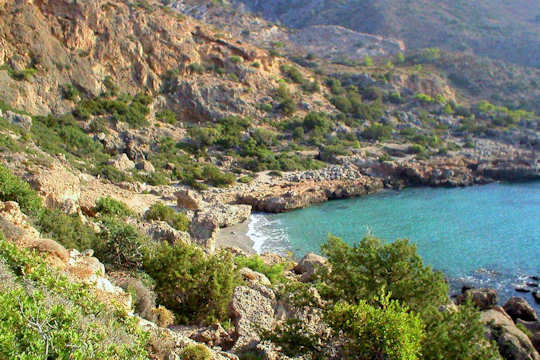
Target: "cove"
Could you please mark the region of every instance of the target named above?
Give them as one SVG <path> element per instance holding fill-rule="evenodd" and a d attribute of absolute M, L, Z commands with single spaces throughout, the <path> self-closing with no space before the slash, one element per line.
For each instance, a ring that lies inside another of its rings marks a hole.
<path fill-rule="evenodd" d="M 333 234 L 352 244 L 369 233 L 386 241 L 392 241 L 399 238 L 406 238 L 417 245 L 418 251 L 425 263 L 445 273 L 451 284 L 454 292 L 464 285 L 492 287 L 499 291 L 501 301 L 505 301 L 509 296 L 524 296 L 536 309 L 540 309 L 530 294 L 514 292 L 514 288 L 531 282 L 530 275 L 540 275 L 540 182 L 509 184 L 496 183 L 487 185 L 462 188 L 410 188 L 399 192 L 391 191 L 354 199 L 338 200 L 283 214 L 254 214 L 250 221 L 248 235 L 254 242 L 256 252 L 291 252 L 298 258 L 309 252 L 320 253 L 320 245 L 326 241 L 328 234 Z"/>

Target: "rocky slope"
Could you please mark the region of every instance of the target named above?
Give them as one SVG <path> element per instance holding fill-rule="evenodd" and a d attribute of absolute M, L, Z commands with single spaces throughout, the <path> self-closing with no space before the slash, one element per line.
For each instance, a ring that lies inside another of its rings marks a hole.
<path fill-rule="evenodd" d="M 476 54 L 530 66 L 538 67 L 540 45 L 538 41 L 540 28 L 538 20 L 539 5 L 533 1 L 520 0 L 506 1 L 477 1 L 473 7 L 454 1 L 444 1 L 436 3 L 428 1 L 403 2 L 397 1 L 376 1 L 367 3 L 355 1 L 336 2 L 332 1 L 295 1 L 275 0 L 273 1 L 239 1 L 250 10 L 274 21 L 278 20 L 291 27 L 298 28 L 314 25 L 340 25 L 357 31 L 403 39 L 407 47 L 418 48 L 440 46 L 448 50 L 471 51 Z"/>

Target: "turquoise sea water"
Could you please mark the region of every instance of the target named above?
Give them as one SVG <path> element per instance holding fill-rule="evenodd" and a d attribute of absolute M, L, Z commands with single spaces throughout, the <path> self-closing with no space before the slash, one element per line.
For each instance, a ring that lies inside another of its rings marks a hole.
<path fill-rule="evenodd" d="M 530 275 L 540 275 L 540 182 L 515 184 L 499 184 L 462 188 L 419 188 L 407 189 L 400 192 L 387 192 L 359 198 L 333 201 L 284 214 L 254 214 L 250 222 L 248 235 L 254 240 L 256 251 L 292 251 L 298 258 L 309 252 L 320 252 L 320 246 L 326 239 L 329 233 L 340 237 L 350 243 L 357 241 L 368 232 L 387 241 L 405 237 L 416 244 L 424 262 L 445 273 L 456 291 L 463 284 L 498 288 L 502 302 L 509 296 L 519 295 L 534 303 L 531 294 L 516 293 L 513 289 L 530 281 Z"/>

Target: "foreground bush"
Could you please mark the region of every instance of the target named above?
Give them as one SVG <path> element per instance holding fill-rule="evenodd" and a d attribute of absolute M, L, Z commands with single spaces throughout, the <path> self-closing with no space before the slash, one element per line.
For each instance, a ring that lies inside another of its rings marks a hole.
<path fill-rule="evenodd" d="M 331 311 L 329 315 L 332 327 L 346 336 L 345 345 L 345 352 L 346 358 L 362 360 L 382 359 L 389 360 L 412 360 L 419 359 L 421 354 L 421 342 L 424 336 L 423 324 L 419 316 L 409 312 L 407 308 L 395 301 L 390 301 L 388 296 L 382 296 L 375 306 L 370 304 L 363 300 L 356 305 L 341 303 L 337 304 Z"/>
<path fill-rule="evenodd" d="M 108 359 L 114 360 L 127 359 L 144 359 L 148 357 L 145 349 L 146 335 L 139 330 L 135 323 L 135 319 L 120 311 L 112 311 L 90 294 L 86 286 L 70 282 L 63 276 L 54 271 L 39 257 L 25 250 L 19 250 L 12 244 L 8 243 L 0 232 L 0 277 L 3 281 L 0 285 L 0 358 L 5 359 Z M 22 273 L 21 269 L 32 269 Z"/>
<path fill-rule="evenodd" d="M 234 288 L 239 282 L 239 276 L 235 269 L 232 257 L 229 253 L 221 252 L 214 255 L 208 255 L 200 248 L 192 245 L 182 244 L 171 245 L 164 243 L 147 256 L 143 269 L 155 280 L 155 290 L 158 295 L 159 302 L 176 313 L 178 320 L 182 323 L 197 323 L 201 322 L 209 324 L 219 320 L 227 320 L 228 306 L 232 298 Z"/>
<path fill-rule="evenodd" d="M 391 293 L 391 299 L 396 300 L 408 305 L 411 309 L 419 311 L 432 304 L 443 304 L 447 302 L 448 288 L 441 273 L 433 272 L 429 267 L 424 265 L 414 246 L 409 244 L 407 240 L 398 240 L 392 243 L 384 243 L 379 239 L 372 237 L 366 237 L 357 244 L 350 246 L 340 239 L 330 236 L 329 240 L 322 248 L 323 254 L 327 257 L 333 271 L 324 274 L 324 294 L 331 299 L 344 300 L 355 304 L 362 300 L 375 298 L 384 290 Z"/>
<path fill-rule="evenodd" d="M 165 204 L 159 203 L 154 203 L 150 208 L 145 215 L 146 220 L 158 220 L 167 222 L 171 226 L 176 229 L 182 231 L 187 231 L 189 226 L 189 220 L 185 214 L 177 212 L 173 209 Z"/>

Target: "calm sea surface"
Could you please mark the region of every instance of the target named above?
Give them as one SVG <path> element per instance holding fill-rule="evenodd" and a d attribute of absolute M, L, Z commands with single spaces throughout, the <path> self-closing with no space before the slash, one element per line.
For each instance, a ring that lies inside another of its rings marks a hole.
<path fill-rule="evenodd" d="M 482 186 L 449 189 L 439 188 L 421 188 L 407 189 L 400 192 L 389 192 L 358 198 L 334 201 L 284 214 L 254 214 L 251 219 L 248 234 L 254 242 L 256 251 L 293 252 L 298 258 L 309 252 L 320 253 L 320 245 L 326 241 L 328 234 L 339 236 L 349 243 L 356 242 L 368 233 L 388 241 L 404 237 L 417 244 L 419 255 L 435 269 L 443 271 L 450 280 L 454 292 L 464 284 L 498 288 L 502 302 L 511 295 L 523 296 L 540 311 L 540 304 L 535 304 L 531 294 L 515 293 L 514 288 L 531 281 L 529 276 L 540 275 L 540 182 L 515 184 L 493 184 Z"/>

